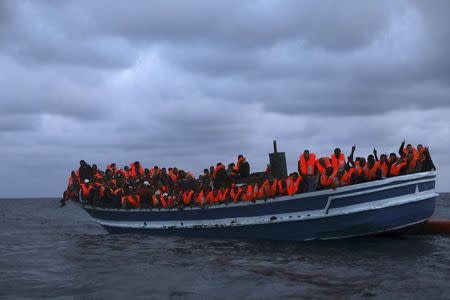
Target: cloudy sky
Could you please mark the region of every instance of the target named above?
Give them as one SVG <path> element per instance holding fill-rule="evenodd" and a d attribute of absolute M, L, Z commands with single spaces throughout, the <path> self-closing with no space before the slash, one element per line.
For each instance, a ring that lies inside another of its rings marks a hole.
<path fill-rule="evenodd" d="M 203 168 L 219 161 L 229 164 L 240 153 L 246 155 L 255 171 L 262 170 L 267 162 L 273 139 L 278 139 L 279 149 L 286 152 L 290 170 L 295 169 L 299 152 L 308 147 L 319 155 L 329 155 L 336 145 L 348 153 L 353 144 L 357 144 L 357 155 L 368 155 L 375 146 L 382 152 L 397 151 L 400 141 L 429 145 L 435 162 L 440 170 L 438 187 L 439 191 L 450 191 L 450 158 L 449 154 L 450 119 L 450 1 L 220 1 L 54 1 L 37 1 L 1 0 L 0 5 L 0 123 L 0 158 L 3 174 L 0 178 L 0 197 L 34 197 L 57 196 L 65 189 L 69 173 L 83 159 L 102 167 L 113 161 L 121 165 L 138 159 L 145 165 L 176 166 L 199 173 Z"/>

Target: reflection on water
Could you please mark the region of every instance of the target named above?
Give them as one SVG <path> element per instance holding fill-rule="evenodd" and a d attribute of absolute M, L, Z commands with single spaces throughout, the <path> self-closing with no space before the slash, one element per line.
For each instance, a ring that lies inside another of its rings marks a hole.
<path fill-rule="evenodd" d="M 211 299 L 248 298 L 295 298 L 308 296 L 333 298 L 368 297 L 447 298 L 450 291 L 448 280 L 450 273 L 450 238 L 437 236 L 417 236 L 356 239 L 341 241 L 324 241 L 300 243 L 169 237 L 154 237 L 137 234 L 108 234 L 100 227 L 92 223 L 83 212 L 72 206 L 59 209 L 55 200 L 0 201 L 2 210 L 0 224 L 0 295 L 8 299 L 12 296 L 30 298 L 40 297 L 137 298 L 205 298 Z M 438 213 L 450 216 L 450 208 L 443 198 L 438 203 Z"/>

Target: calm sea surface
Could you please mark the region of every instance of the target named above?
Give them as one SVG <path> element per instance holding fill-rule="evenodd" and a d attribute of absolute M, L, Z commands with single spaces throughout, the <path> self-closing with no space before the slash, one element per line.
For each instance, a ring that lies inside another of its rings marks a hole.
<path fill-rule="evenodd" d="M 298 243 L 235 240 L 164 237 L 153 237 L 142 235 L 110 235 L 90 220 L 84 212 L 72 204 L 60 209 L 56 199 L 21 199 L 17 200 L 0 200 L 0 298 L 41 298 L 134 299 L 138 298 L 157 299 L 244 299 L 313 298 L 450 299 L 450 236 L 415 236 Z M 443 194 L 439 199 L 435 214 L 436 218 L 450 218 L 450 194 Z"/>

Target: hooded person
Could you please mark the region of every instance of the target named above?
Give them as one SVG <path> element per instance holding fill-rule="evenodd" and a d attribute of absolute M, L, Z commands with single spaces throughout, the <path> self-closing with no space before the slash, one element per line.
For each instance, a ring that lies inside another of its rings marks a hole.
<path fill-rule="evenodd" d="M 85 181 L 83 180 L 87 179 L 90 181 L 92 180 L 93 176 L 93 172 L 92 167 L 83 160 L 80 161 L 80 166 L 78 170 L 79 177 L 81 181 Z"/>

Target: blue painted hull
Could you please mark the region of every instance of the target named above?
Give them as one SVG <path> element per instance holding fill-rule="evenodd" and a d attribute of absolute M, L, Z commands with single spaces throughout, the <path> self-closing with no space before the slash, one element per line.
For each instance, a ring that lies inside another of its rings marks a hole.
<path fill-rule="evenodd" d="M 222 205 L 204 209 L 192 208 L 181 210 L 140 210 L 96 209 L 85 207 L 86 211 L 100 224 L 111 233 L 132 232 L 143 232 L 155 235 L 179 235 L 183 236 L 241 238 L 300 241 L 319 239 L 343 238 L 376 234 L 407 228 L 424 222 L 433 215 L 437 195 L 434 191 L 436 176 L 435 172 L 429 172 L 392 178 L 338 189 L 298 195 L 248 203 Z"/>

